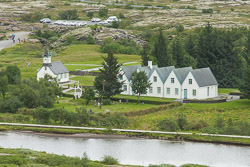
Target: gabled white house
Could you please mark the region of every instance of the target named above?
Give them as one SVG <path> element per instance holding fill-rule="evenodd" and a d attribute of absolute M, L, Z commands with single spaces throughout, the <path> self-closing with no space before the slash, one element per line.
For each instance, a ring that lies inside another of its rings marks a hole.
<path fill-rule="evenodd" d="M 69 80 L 69 72 L 68 70 L 61 61 L 51 62 L 51 59 L 52 57 L 49 51 L 48 47 L 47 47 L 43 56 L 43 65 L 39 70 L 38 68 L 37 75 L 37 80 L 41 79 L 39 78 L 44 78 L 44 77 L 46 74 L 51 76 L 56 79 L 58 83 L 68 82 Z"/>
<path fill-rule="evenodd" d="M 124 81 L 123 88 L 123 92 L 120 94 L 129 95 L 134 95 L 131 86 L 130 87 L 132 73 L 135 71 L 139 72 L 140 71 L 144 71 L 148 77 L 148 80 L 152 83 L 146 94 L 143 96 L 162 97 L 166 98 L 187 99 L 204 99 L 216 97 L 218 96 L 218 84 L 213 74 L 209 68 L 196 69 L 194 70 L 190 67 L 179 68 L 175 69 L 174 66 L 157 68 L 159 66 L 153 66 L 151 61 L 149 61 L 148 66 L 142 67 L 140 65 L 132 66 L 122 66 L 119 73 L 124 75 L 120 79 L 120 81 Z"/>

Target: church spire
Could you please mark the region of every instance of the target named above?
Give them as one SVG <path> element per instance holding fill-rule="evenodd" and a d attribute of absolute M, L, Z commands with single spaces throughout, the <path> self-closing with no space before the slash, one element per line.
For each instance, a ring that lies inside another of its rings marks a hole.
<path fill-rule="evenodd" d="M 44 65 L 48 65 L 51 64 L 51 57 L 52 57 L 49 51 L 48 46 L 46 46 L 45 51 L 43 57 L 43 63 Z"/>

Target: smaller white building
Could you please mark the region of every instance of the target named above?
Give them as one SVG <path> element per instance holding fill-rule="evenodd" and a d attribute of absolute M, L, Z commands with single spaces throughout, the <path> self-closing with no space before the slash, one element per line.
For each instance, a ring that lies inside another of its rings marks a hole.
<path fill-rule="evenodd" d="M 152 86 L 147 90 L 147 94 L 143 95 L 146 96 L 182 99 L 207 99 L 211 98 L 218 97 L 218 84 L 210 68 L 193 69 L 192 67 L 174 68 L 174 66 L 164 67 L 159 68 L 158 66 L 153 66 L 151 61 L 149 61 L 148 66 L 142 67 L 140 65 L 132 66 L 122 66 L 120 69 L 120 74 L 122 74 L 122 77 L 120 77 L 120 81 L 123 81 L 123 92 L 120 94 L 129 95 L 134 95 L 131 86 L 131 81 L 132 73 L 136 71 L 144 71 L 146 74 Z"/>
<path fill-rule="evenodd" d="M 51 59 L 52 57 L 49 51 L 48 47 L 47 47 L 43 56 L 43 65 L 39 70 L 38 68 L 37 75 L 37 80 L 41 79 L 39 78 L 44 78 L 44 77 L 46 74 L 52 76 L 54 78 L 56 78 L 57 82 L 60 83 L 68 82 L 69 80 L 69 72 L 68 70 L 61 61 L 51 62 Z"/>

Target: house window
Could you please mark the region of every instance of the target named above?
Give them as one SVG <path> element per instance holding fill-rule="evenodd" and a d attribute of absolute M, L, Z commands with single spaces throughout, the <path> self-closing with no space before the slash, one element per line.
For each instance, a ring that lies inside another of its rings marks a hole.
<path fill-rule="evenodd" d="M 123 75 L 119 75 L 119 79 L 122 80 L 123 80 Z"/>
<path fill-rule="evenodd" d="M 157 82 L 157 76 L 154 76 L 154 82 Z"/>
<path fill-rule="evenodd" d="M 171 83 L 174 83 L 174 78 L 171 78 Z"/>
<path fill-rule="evenodd" d="M 209 96 L 209 87 L 207 87 L 207 96 Z"/>
<path fill-rule="evenodd" d="M 123 85 L 123 91 L 127 91 L 127 85 Z"/>
<path fill-rule="evenodd" d="M 167 93 L 169 96 L 170 92 L 170 88 L 167 88 Z"/>
<path fill-rule="evenodd" d="M 175 88 L 175 95 L 178 95 L 179 93 L 179 89 L 177 88 Z"/>
<path fill-rule="evenodd" d="M 157 87 L 157 93 L 160 94 L 161 92 L 161 87 Z"/>
<path fill-rule="evenodd" d="M 196 96 L 196 91 L 197 90 L 193 89 L 193 96 Z"/>
<path fill-rule="evenodd" d="M 151 86 L 149 89 L 149 93 L 153 93 L 153 88 Z"/>
<path fill-rule="evenodd" d="M 192 79 L 189 79 L 189 84 L 192 84 Z"/>
<path fill-rule="evenodd" d="M 67 78 L 67 73 L 65 73 L 64 76 L 64 78 Z"/>

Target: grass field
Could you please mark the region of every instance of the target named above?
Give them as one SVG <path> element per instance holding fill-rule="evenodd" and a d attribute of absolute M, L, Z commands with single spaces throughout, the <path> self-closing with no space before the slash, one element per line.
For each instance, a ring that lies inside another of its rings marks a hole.
<path fill-rule="evenodd" d="M 86 75 L 84 76 L 79 76 L 71 78 L 71 80 L 79 81 L 80 85 L 83 86 L 93 86 L 94 82 L 95 76 L 90 76 Z"/>
<path fill-rule="evenodd" d="M 21 69 L 22 77 L 23 78 L 36 77 L 37 70 L 41 67 L 43 62 L 42 58 L 43 52 L 44 54 L 44 49 L 41 44 L 37 44 L 31 43 L 26 42 L 26 43 L 19 44 L 15 46 L 10 48 L 4 49 L 0 52 L 0 63 L 2 66 L 0 69 L 2 69 L 9 65 L 17 65 Z M 100 52 L 100 45 L 91 45 L 79 44 L 77 45 L 71 45 L 67 47 L 63 50 L 56 50 L 57 56 L 52 58 L 52 62 L 55 61 L 61 61 L 65 64 L 87 64 L 100 65 L 103 61 L 102 57 L 107 55 Z M 137 61 L 140 62 L 140 56 L 136 55 L 128 55 L 116 54 L 117 57 L 120 63 Z M 77 66 L 69 65 L 69 70 L 84 69 L 95 67 L 96 66 Z M 29 68 L 25 65 L 28 60 L 31 63 Z"/>
<path fill-rule="evenodd" d="M 133 128 L 140 129 L 146 129 L 153 130 L 157 129 L 157 125 L 159 121 L 164 119 L 166 118 L 177 119 L 177 118 L 179 114 L 183 114 L 186 116 L 189 123 L 194 123 L 200 120 L 203 120 L 209 124 L 207 125 L 214 125 L 216 120 L 219 116 L 223 118 L 226 123 L 230 117 L 234 123 L 234 121 L 250 121 L 250 100 L 246 99 L 242 99 L 242 100 L 233 101 L 224 103 L 210 104 L 195 104 L 193 103 L 185 104 L 181 106 L 171 109 L 165 110 L 158 112 L 142 116 L 138 116 L 133 118 L 134 122 Z"/>
<path fill-rule="evenodd" d="M 235 88 L 219 88 L 218 91 L 219 94 L 229 94 L 231 92 L 240 92 L 239 89 Z"/>
<path fill-rule="evenodd" d="M 126 104 L 124 103 L 114 102 L 114 104 L 108 105 L 102 105 L 102 107 L 100 110 L 98 106 L 94 106 L 94 102 L 92 100 L 92 102 L 88 107 L 87 105 L 87 109 L 92 109 L 93 112 L 126 112 L 150 108 L 157 105 L 150 104 L 146 104 L 142 105 L 143 104 L 132 103 Z M 63 107 L 68 110 L 74 112 L 76 107 L 80 107 L 82 106 L 86 107 L 85 102 L 84 104 L 84 99 L 77 99 L 75 100 L 71 98 L 64 97 L 56 100 L 59 101 L 59 104 L 55 104 L 54 108 L 63 108 Z"/>

